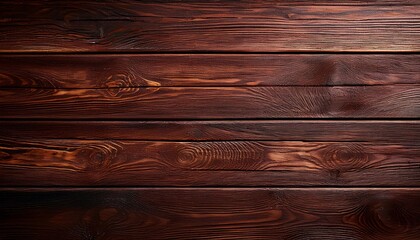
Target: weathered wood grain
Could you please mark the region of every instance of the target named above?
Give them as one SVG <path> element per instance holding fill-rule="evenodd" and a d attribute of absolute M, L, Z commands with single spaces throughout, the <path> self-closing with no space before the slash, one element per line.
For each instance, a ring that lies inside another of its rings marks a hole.
<path fill-rule="evenodd" d="M 49 186 L 54 185 L 87 186 L 96 185 L 119 186 L 242 186 L 271 186 L 288 185 L 293 186 L 324 185 L 357 186 L 420 186 L 420 145 L 390 144 L 359 142 L 259 142 L 253 141 L 209 142 L 113 141 L 62 140 L 25 140 L 19 139 L 0 139 L 0 186 Z"/>
<path fill-rule="evenodd" d="M 387 86 L 303 87 L 182 87 L 115 88 L 105 89 L 51 89 L 23 88 L 0 89 L 0 108 L 2 112 L 0 118 L 5 119 L 15 118 L 64 119 L 69 118 L 78 119 L 222 119 L 293 118 L 418 118 L 420 114 L 420 85 L 401 85 L 397 86 Z"/>
<path fill-rule="evenodd" d="M 396 55 L 336 54 L 311 55 L 303 54 L 292 55 L 286 54 L 270 55 L 252 54 L 247 55 L 205 54 L 162 54 L 158 55 L 144 54 L 136 55 L 0 55 L 0 87 L 62 88 L 99 88 L 122 87 L 191 86 L 287 86 L 306 85 L 321 86 L 354 85 L 379 85 L 420 83 L 420 55 Z"/>
<path fill-rule="evenodd" d="M 144 239 L 296 239 L 393 240 L 397 239 L 416 240 L 420 238 L 420 195 L 418 189 L 282 189 L 275 188 L 265 189 L 163 189 L 158 189 L 38 189 L 2 189 L 0 196 L 0 234 L 4 240 L 29 239 Z"/>
<path fill-rule="evenodd" d="M 420 1 L 395 0 L 391 1 L 351 1 L 347 0 L 337 1 L 302 1 L 298 0 L 276 1 L 171 1 L 167 2 L 153 1 L 80 1 L 76 3 L 69 1 L 2 1 L 0 13 L 0 52 L 58 52 L 107 51 L 148 52 L 171 51 L 232 51 L 255 52 L 302 51 L 387 51 L 414 52 L 420 50 L 419 36 L 420 14 Z"/>
<path fill-rule="evenodd" d="M 328 1 L 287 0 L 281 1 L 222 0 L 120 1 L 16 1 L 4 0 L 0 8 L 0 239 L 96 239 L 318 239 L 419 240 L 420 234 L 420 120 L 420 89 L 420 0 Z"/>
<path fill-rule="evenodd" d="M 28 121 L 0 121 L 0 136 L 27 139 L 83 139 L 87 140 L 104 139 L 128 140 L 195 141 L 246 140 L 307 141 L 327 141 L 331 142 L 340 141 L 371 141 L 397 143 L 401 142 L 412 143 L 420 142 L 420 121 L 416 120 L 393 121 L 373 120 L 358 121 L 354 120 L 342 120 L 338 121 L 328 120 L 262 120 L 256 121 L 252 120 L 218 121 Z"/>

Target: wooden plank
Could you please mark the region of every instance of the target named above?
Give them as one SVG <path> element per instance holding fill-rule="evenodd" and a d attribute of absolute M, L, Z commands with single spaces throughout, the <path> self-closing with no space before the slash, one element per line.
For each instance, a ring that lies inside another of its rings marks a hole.
<path fill-rule="evenodd" d="M 227 119 L 296 118 L 418 118 L 420 114 L 420 85 L 399 85 L 397 86 L 387 86 L 303 87 L 182 87 L 117 88 L 103 89 L 47 89 L 23 88 L 0 89 L 0 108 L 2 112 L 0 118 L 7 119 L 13 118 L 20 119 L 30 118 L 49 119 L 64 119 L 69 118 L 80 119 Z"/>
<path fill-rule="evenodd" d="M 115 87 L 198 86 L 293 86 L 306 85 L 321 86 L 354 85 L 379 85 L 420 83 L 420 55 L 396 55 L 334 54 L 311 55 L 303 54 L 266 54 L 234 55 L 218 54 L 211 55 L 203 54 L 140 54 L 136 55 L 6 55 L 0 55 L 0 87 L 62 88 L 104 88 Z"/>
<path fill-rule="evenodd" d="M 53 185 L 84 186 L 98 185 L 117 186 L 276 186 L 340 185 L 344 186 L 420 186 L 420 145 L 370 143 L 364 142 L 283 142 L 273 141 L 263 142 L 249 141 L 215 142 L 112 141 L 63 140 L 25 140 L 19 139 L 0 139 L 0 186 L 49 186 Z"/>
<path fill-rule="evenodd" d="M 0 121 L 0 136 L 27 139 L 82 139 L 89 140 L 102 139 L 137 140 L 186 141 L 255 140 L 300 141 L 372 141 L 396 143 L 400 142 L 413 143 L 420 142 L 420 121 L 415 120 L 395 121 L 369 120 L 360 121 L 352 120 L 342 120 L 338 121 L 328 120 L 266 120 L 204 121 L 73 121 L 28 121 Z"/>
<path fill-rule="evenodd" d="M 159 189 L 4 189 L 0 193 L 0 233 L 3 239 L 142 239 L 332 239 L 343 239 L 392 240 L 396 239 L 415 240 L 420 239 L 420 193 L 418 189 L 318 189 L 280 189 L 276 188 L 264 189 L 211 189 Z"/>
<path fill-rule="evenodd" d="M 68 52 L 121 51 L 134 52 L 145 51 L 149 52 L 170 51 L 231 51 L 254 52 L 303 51 L 361 51 L 414 52 L 420 50 L 419 32 L 420 12 L 419 1 L 400 0 L 386 1 L 356 1 L 344 0 L 331 2 L 327 0 L 315 1 L 288 0 L 279 2 L 266 0 L 260 1 L 243 0 L 239 1 L 172 1 L 168 2 L 127 0 L 122 2 L 108 1 L 79 1 L 75 4 L 68 1 L 45 1 L 38 0 L 29 2 L 15 1 L 2 1 L 0 25 L 0 52 Z"/>

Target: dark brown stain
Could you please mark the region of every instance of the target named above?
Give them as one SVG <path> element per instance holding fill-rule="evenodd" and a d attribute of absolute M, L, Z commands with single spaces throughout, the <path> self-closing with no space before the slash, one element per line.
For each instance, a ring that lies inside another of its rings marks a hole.
<path fill-rule="evenodd" d="M 44 140 L 0 139 L 0 151 L 3 156 L 0 163 L 1 185 L 6 186 L 10 184 L 27 186 L 64 185 L 113 185 L 120 186 L 129 185 L 182 186 L 189 185 L 212 186 L 221 184 L 229 186 L 242 186 L 311 185 L 381 185 L 386 184 L 391 186 L 420 185 L 420 176 L 418 168 L 420 166 L 418 145 L 400 144 L 315 142 L 237 141 L 202 142 L 126 141 L 62 140 Z"/>
<path fill-rule="evenodd" d="M 289 189 L 280 188 L 268 189 L 255 188 L 243 189 L 230 188 L 226 189 L 141 189 L 63 189 L 56 189 L 25 191 L 17 189 L 3 191 L 0 200 L 0 234 L 7 239 L 133 239 L 231 239 L 235 238 L 258 239 L 304 239 L 309 236 L 313 239 L 418 239 L 420 235 L 420 215 L 418 190 L 414 189 Z"/>
<path fill-rule="evenodd" d="M 99 2 L 85 1 L 76 3 L 63 1 L 55 2 L 32 1 L 28 4 L 17 1 L 2 1 L 0 28 L 0 51 L 7 52 L 95 52 L 99 51 L 112 52 L 133 52 L 146 51 L 150 52 L 171 51 L 274 52 L 287 52 L 294 51 L 307 52 L 320 51 L 415 52 L 420 50 L 418 38 L 419 1 L 390 0 L 384 1 L 360 1 L 356 2 L 347 0 L 336 3 L 326 0 L 314 2 L 310 1 L 290 0 L 278 2 L 274 1 L 253 1 L 249 0 L 233 1 L 173 1 L 169 2 L 128 0 L 123 2 Z"/>
<path fill-rule="evenodd" d="M 5 1 L 0 5 L 0 239 L 87 239 L 275 239 L 296 240 L 319 239 L 372 240 L 420 240 L 420 44 L 419 40 L 420 2 L 412 0 L 330 1 L 285 0 L 279 1 L 224 0 L 120 1 Z"/>

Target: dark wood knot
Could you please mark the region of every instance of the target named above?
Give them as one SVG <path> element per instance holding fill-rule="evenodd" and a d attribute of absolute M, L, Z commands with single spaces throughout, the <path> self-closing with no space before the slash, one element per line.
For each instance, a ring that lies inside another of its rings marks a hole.
<path fill-rule="evenodd" d="M 360 170 L 364 168 L 368 164 L 370 160 L 370 155 L 362 144 L 354 143 L 338 143 L 329 145 L 323 149 L 322 154 L 323 157 L 320 164 L 325 169 L 329 171 L 334 175 L 338 175 L 342 172 Z"/>
<path fill-rule="evenodd" d="M 381 234 L 385 232 L 389 234 L 399 234 L 403 233 L 415 225 L 416 220 L 415 220 L 413 215 L 405 208 L 403 204 L 396 199 L 392 198 L 392 196 L 376 196 L 373 200 L 369 201 L 364 207 L 360 217 L 359 216 L 360 225 L 364 226 L 366 229 L 375 230 Z M 370 233 L 375 234 L 375 231 Z"/>

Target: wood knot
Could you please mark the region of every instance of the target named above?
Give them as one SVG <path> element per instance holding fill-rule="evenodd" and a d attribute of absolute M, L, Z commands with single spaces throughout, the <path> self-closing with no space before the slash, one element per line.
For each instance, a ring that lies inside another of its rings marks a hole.
<path fill-rule="evenodd" d="M 105 154 L 101 152 L 98 152 L 94 154 L 92 158 L 94 160 L 98 162 L 103 162 L 105 159 Z"/>
<path fill-rule="evenodd" d="M 126 101 L 135 100 L 141 100 L 141 99 L 153 94 L 158 91 L 159 91 L 159 88 L 154 88 L 146 87 L 142 88 L 134 87 L 126 87 L 124 88 L 111 88 L 105 89 L 102 91 L 102 95 L 107 99 L 113 102 L 116 100 L 122 100 Z"/>
<path fill-rule="evenodd" d="M 379 197 L 372 200 L 366 204 L 364 210 L 361 214 L 360 220 L 362 225 L 366 227 L 366 229 L 375 229 L 381 233 L 385 232 L 391 234 L 399 234 L 405 232 L 415 221 L 405 207 L 399 202 L 397 200 L 390 197 L 379 196 Z"/>
<path fill-rule="evenodd" d="M 110 163 L 113 155 L 116 155 L 111 151 L 106 150 L 108 149 L 103 149 L 97 146 L 91 146 L 83 148 L 79 151 L 77 155 L 82 159 L 84 159 L 83 163 L 85 169 L 90 170 L 90 171 L 107 167 Z"/>
<path fill-rule="evenodd" d="M 198 161 L 197 151 L 196 153 L 195 149 L 189 148 L 182 148 L 184 149 L 180 149 L 177 153 L 177 161 L 181 167 L 182 168 L 188 168 L 197 167 Z"/>
<path fill-rule="evenodd" d="M 326 147 L 322 152 L 322 158 L 320 164 L 323 168 L 331 172 L 335 176 L 339 176 L 341 172 L 359 170 L 366 166 L 369 161 L 370 155 L 366 153 L 366 151 L 363 145 L 355 143 L 340 143 L 338 144 L 332 144 Z"/>
<path fill-rule="evenodd" d="M 119 73 L 121 74 L 116 74 L 110 75 L 104 83 L 104 87 L 111 88 L 109 87 L 113 88 L 128 87 L 133 86 L 132 80 L 132 76 L 125 74 L 123 74 Z"/>
<path fill-rule="evenodd" d="M 106 154 L 102 152 L 92 151 L 89 157 L 89 161 L 86 164 L 86 168 L 91 169 L 95 169 L 104 167 L 104 165 L 106 165 L 107 158 L 106 160 Z"/>

